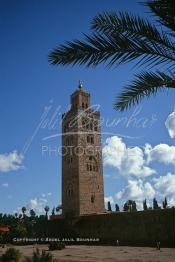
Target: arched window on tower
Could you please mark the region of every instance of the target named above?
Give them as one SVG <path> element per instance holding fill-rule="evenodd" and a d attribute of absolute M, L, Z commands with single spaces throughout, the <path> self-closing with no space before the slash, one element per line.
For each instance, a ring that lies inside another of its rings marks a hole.
<path fill-rule="evenodd" d="M 87 166 L 87 171 L 94 172 L 98 172 L 98 166 L 96 158 L 93 156 L 89 156 L 87 157 L 87 161 L 86 168 Z"/>
<path fill-rule="evenodd" d="M 87 143 L 90 143 L 90 136 L 88 134 L 87 139 Z"/>
<path fill-rule="evenodd" d="M 73 190 L 72 185 L 69 185 L 66 191 L 67 193 L 67 197 L 70 198 L 73 196 Z"/>
<path fill-rule="evenodd" d="M 94 143 L 94 139 L 93 135 L 88 135 L 87 138 L 87 143 L 95 144 Z"/>
<path fill-rule="evenodd" d="M 91 195 L 91 203 L 94 203 L 95 201 L 95 195 L 93 195 L 95 194 Z"/>
<path fill-rule="evenodd" d="M 98 122 L 96 120 L 94 123 L 94 131 L 98 131 Z"/>

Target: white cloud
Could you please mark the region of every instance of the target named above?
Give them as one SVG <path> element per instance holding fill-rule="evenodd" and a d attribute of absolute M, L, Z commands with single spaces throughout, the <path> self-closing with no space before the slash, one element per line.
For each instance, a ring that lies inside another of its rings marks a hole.
<path fill-rule="evenodd" d="M 16 210 L 13 211 L 14 215 L 15 213 L 19 214 L 17 215 L 22 214 L 22 212 L 21 207 L 17 207 Z"/>
<path fill-rule="evenodd" d="M 175 146 L 170 146 L 166 144 L 160 144 L 153 147 L 149 144 L 146 144 L 145 149 L 145 153 L 147 156 L 147 162 L 150 163 L 152 161 L 157 161 L 161 162 L 165 164 L 175 164 Z"/>
<path fill-rule="evenodd" d="M 27 210 L 26 213 L 28 215 L 30 215 L 30 210 L 33 209 L 36 213 L 37 214 L 43 214 L 45 213 L 44 208 L 47 204 L 48 206 L 48 200 L 46 198 L 42 197 L 37 197 L 30 199 L 27 204 L 23 205 L 24 206 L 25 206 Z M 15 211 L 14 209 L 14 213 L 22 214 L 22 210 L 21 212 L 22 207 L 18 207 Z"/>
<path fill-rule="evenodd" d="M 116 136 L 112 136 L 114 137 L 107 138 L 106 143 L 103 149 L 104 163 L 104 164 L 112 166 L 117 168 L 122 175 L 132 175 L 138 177 L 144 177 L 149 176 L 156 173 L 156 171 L 148 166 L 147 165 L 146 161 L 144 158 L 144 151 L 140 148 L 136 146 L 136 147 L 131 148 L 127 147 L 125 143 L 122 140 L 122 139 Z"/>
<path fill-rule="evenodd" d="M 46 198 L 33 198 L 35 199 L 31 199 L 27 205 L 26 204 L 27 210 L 31 210 L 32 209 L 38 213 L 43 213 L 44 211 L 44 207 L 46 206 L 47 202 L 48 202 Z"/>
<path fill-rule="evenodd" d="M 3 182 L 2 187 L 7 187 L 5 188 L 9 187 L 9 184 L 8 183 L 4 183 Z"/>
<path fill-rule="evenodd" d="M 163 199 L 166 197 L 168 198 L 168 204 L 171 206 L 175 206 L 175 174 L 170 173 L 166 173 L 168 174 L 164 176 L 160 176 L 159 178 L 153 178 L 154 186 L 160 198 Z"/>
<path fill-rule="evenodd" d="M 50 192 L 46 193 L 42 193 L 41 196 L 42 197 L 34 197 L 31 199 L 25 204 L 22 205 L 25 206 L 27 210 L 26 213 L 28 215 L 30 215 L 30 210 L 33 209 L 36 213 L 37 214 L 44 214 L 45 212 L 44 208 L 45 208 L 46 205 L 48 205 L 48 198 L 53 194 Z M 21 210 L 22 206 L 20 207 L 19 207 L 13 212 L 16 212 L 20 214 L 21 214 Z"/>
<path fill-rule="evenodd" d="M 175 138 L 175 112 L 173 112 L 170 114 L 169 115 L 165 123 L 165 125 L 168 131 L 169 135 L 171 138 Z"/>
<path fill-rule="evenodd" d="M 43 193 L 40 195 L 44 198 L 48 197 L 46 196 L 51 196 L 53 194 L 50 192 L 46 193 Z"/>
<path fill-rule="evenodd" d="M 17 153 L 17 151 L 15 151 L 8 153 L 4 154 L 0 154 L 0 172 L 4 172 L 15 171 L 21 168 L 22 168 L 22 163 L 23 157 L 22 155 Z"/>
<path fill-rule="evenodd" d="M 127 186 L 121 191 L 117 192 L 115 196 L 116 200 L 125 200 L 125 201 L 130 199 L 131 200 L 135 200 L 137 204 L 138 209 L 142 209 L 142 204 L 144 199 L 146 198 L 147 200 L 148 206 L 151 202 L 152 204 L 152 199 L 154 198 L 156 193 L 154 188 L 153 187 L 149 182 L 145 182 L 145 184 L 141 179 L 135 180 L 129 179 L 128 182 Z"/>
<path fill-rule="evenodd" d="M 155 196 L 158 201 L 160 206 L 162 205 L 162 202 L 166 196 L 167 198 L 169 207 L 170 206 L 175 206 L 175 174 L 169 173 L 166 174 L 166 175 L 155 178 L 152 179 L 151 182 L 144 182 L 143 180 L 139 179 L 129 179 L 127 184 L 125 188 L 115 194 L 115 198 L 117 202 L 118 201 L 122 200 L 122 205 L 126 201 L 130 199 L 136 201 L 137 205 L 137 206 L 139 210 L 143 208 L 142 202 L 146 197 L 148 206 L 152 206 L 152 201 Z"/>

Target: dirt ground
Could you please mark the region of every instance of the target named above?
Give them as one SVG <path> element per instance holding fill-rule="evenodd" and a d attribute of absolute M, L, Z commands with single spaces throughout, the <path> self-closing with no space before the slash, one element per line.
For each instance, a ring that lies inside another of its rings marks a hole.
<path fill-rule="evenodd" d="M 108 262 L 108 261 L 113 262 L 113 261 L 120 262 L 128 261 L 129 262 L 175 262 L 175 249 L 171 248 L 161 248 L 160 251 L 150 247 L 135 247 L 119 246 L 121 247 L 115 246 L 99 246 L 73 245 L 71 246 L 66 246 L 66 248 L 62 250 L 54 251 L 51 252 L 56 259 L 60 262 L 73 262 L 77 261 L 86 262 L 99 262 L 103 261 Z M 23 256 L 27 256 L 31 257 L 33 251 L 37 246 L 40 250 L 44 250 L 48 251 L 48 245 L 40 245 L 30 246 L 15 246 L 15 248 L 19 249 L 23 255 Z M 4 253 L 7 248 L 0 248 L 0 254 Z"/>

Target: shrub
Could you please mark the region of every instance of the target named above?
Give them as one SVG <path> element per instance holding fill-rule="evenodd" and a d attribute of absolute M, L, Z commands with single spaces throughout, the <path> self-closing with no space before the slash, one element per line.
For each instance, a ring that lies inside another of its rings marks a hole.
<path fill-rule="evenodd" d="M 9 248 L 2 256 L 0 261 L 5 262 L 9 262 L 13 261 L 18 262 L 20 258 L 21 254 L 20 251 L 14 248 Z"/>
<path fill-rule="evenodd" d="M 32 258 L 26 257 L 24 261 L 25 262 L 54 262 L 57 260 L 54 260 L 52 254 L 50 254 L 50 253 L 43 250 L 40 253 L 39 249 L 35 249 L 37 250 L 33 252 Z"/>
<path fill-rule="evenodd" d="M 49 250 L 52 251 L 57 250 L 61 250 L 65 248 L 65 243 L 63 242 L 51 242 L 49 245 Z"/>

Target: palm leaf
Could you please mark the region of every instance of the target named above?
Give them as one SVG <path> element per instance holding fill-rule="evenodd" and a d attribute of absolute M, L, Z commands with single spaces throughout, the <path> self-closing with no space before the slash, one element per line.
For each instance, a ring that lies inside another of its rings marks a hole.
<path fill-rule="evenodd" d="M 131 35 L 132 36 L 117 34 L 119 35 L 103 34 L 97 33 L 90 36 L 85 35 L 85 41 L 75 40 L 71 42 L 68 42 L 64 45 L 62 45 L 50 52 L 49 57 L 49 62 L 54 65 L 62 64 L 63 65 L 73 65 L 77 64 L 81 65 L 83 64 L 87 66 L 96 66 L 101 63 L 105 63 L 109 66 L 113 66 L 115 65 L 129 62 L 137 58 L 140 58 L 140 63 L 145 65 L 146 64 L 153 66 L 159 64 L 169 65 L 172 69 L 175 68 L 175 54 L 170 50 L 166 48 L 162 45 L 159 45 L 150 40 L 148 41 L 136 35 L 135 36 Z"/>
<path fill-rule="evenodd" d="M 149 96 L 157 93 L 157 91 L 164 90 L 170 88 L 175 88 L 175 76 L 170 74 L 169 75 L 162 72 L 156 72 L 158 73 L 150 72 L 143 72 L 141 73 L 136 75 L 136 77 L 132 84 L 127 86 L 122 93 L 118 96 L 117 97 L 116 102 L 114 106 L 116 110 L 122 111 L 130 107 L 131 106 L 138 104 L 144 97 L 149 97 Z"/>
<path fill-rule="evenodd" d="M 137 66 L 141 65 L 153 67 L 163 65 L 161 66 L 166 66 L 166 72 L 170 70 L 175 71 L 175 48 L 173 36 L 175 36 L 175 9 L 174 0 L 155 0 L 151 1 L 147 1 L 145 5 L 149 6 L 150 10 L 159 18 L 158 22 L 167 27 L 171 30 L 171 33 L 159 30 L 156 26 L 145 19 L 126 13 L 119 13 L 111 12 L 100 14 L 93 19 L 92 24 L 92 35 L 84 35 L 84 40 L 75 40 L 67 42 L 63 45 L 61 45 L 54 49 L 49 54 L 49 62 L 54 65 L 84 65 L 88 67 L 97 65 L 103 63 L 109 67 L 130 62 L 130 61 L 137 60 Z M 175 76 L 167 73 L 166 74 L 158 71 L 157 73 L 151 72 L 145 72 L 138 74 L 132 84 L 126 87 L 122 93 L 117 98 L 115 106 L 116 109 L 121 111 L 126 109 L 132 105 L 136 105 L 138 103 L 146 96 L 148 97 L 153 94 L 156 94 L 158 90 L 164 90 L 170 88 L 175 88 Z"/>
<path fill-rule="evenodd" d="M 144 4 L 146 5 L 150 8 L 151 12 L 155 14 L 158 18 L 158 22 L 159 22 L 163 25 L 167 27 L 171 30 L 172 30 L 172 34 L 175 35 L 175 1 L 173 0 L 156 0 L 152 1 L 148 1 Z"/>
<path fill-rule="evenodd" d="M 159 32 L 156 27 L 152 24 L 146 19 L 141 18 L 141 17 L 130 14 L 127 12 L 118 12 L 120 13 L 112 12 L 105 12 L 105 13 L 97 15 L 93 20 L 91 26 L 92 24 L 92 29 L 96 32 L 98 32 L 108 34 L 113 34 L 115 35 L 121 33 L 131 37 L 131 36 L 135 37 L 136 35 L 141 37 L 145 40 L 150 41 L 154 41 L 158 44 L 160 44 L 174 51 L 175 51 L 175 47 L 170 38 L 163 32 Z"/>

